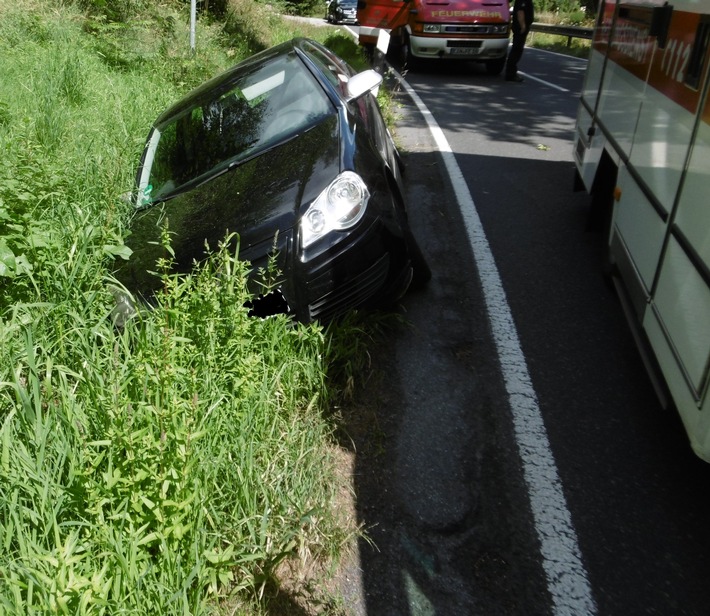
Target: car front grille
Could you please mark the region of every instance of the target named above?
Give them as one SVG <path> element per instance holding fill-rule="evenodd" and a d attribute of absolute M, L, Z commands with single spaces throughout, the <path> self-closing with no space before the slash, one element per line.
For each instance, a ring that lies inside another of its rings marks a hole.
<path fill-rule="evenodd" d="M 389 254 L 385 254 L 366 270 L 354 277 L 346 283 L 340 285 L 335 289 L 321 296 L 309 304 L 309 311 L 311 318 L 326 321 L 331 319 L 361 305 L 381 289 L 388 275 L 390 259 Z"/>

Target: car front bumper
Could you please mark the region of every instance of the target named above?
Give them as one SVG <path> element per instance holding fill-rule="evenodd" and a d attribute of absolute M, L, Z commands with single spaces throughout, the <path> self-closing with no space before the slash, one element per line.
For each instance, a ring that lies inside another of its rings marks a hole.
<path fill-rule="evenodd" d="M 394 302 L 407 290 L 413 274 L 404 238 L 393 233 L 381 219 L 377 218 L 315 258 L 292 264 L 297 270 L 291 278 L 293 287 L 283 291 L 291 309 L 298 320 L 305 321 L 319 320 L 328 321 L 352 309 L 364 307 L 373 307 Z"/>

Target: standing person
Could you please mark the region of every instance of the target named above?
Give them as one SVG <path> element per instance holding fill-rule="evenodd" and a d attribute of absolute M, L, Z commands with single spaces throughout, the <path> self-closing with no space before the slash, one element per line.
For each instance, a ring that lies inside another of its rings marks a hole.
<path fill-rule="evenodd" d="M 513 38 L 512 45 L 507 58 L 505 73 L 505 80 L 517 82 L 522 82 L 524 78 L 517 74 L 517 66 L 523 53 L 526 40 L 530 27 L 534 19 L 534 13 L 533 0 L 515 0 L 513 10 L 512 26 L 513 34 Z"/>

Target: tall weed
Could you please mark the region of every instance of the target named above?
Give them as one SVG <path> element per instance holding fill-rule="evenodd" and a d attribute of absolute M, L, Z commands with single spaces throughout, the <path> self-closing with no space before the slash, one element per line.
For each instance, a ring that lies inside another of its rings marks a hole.
<path fill-rule="evenodd" d="M 244 265 L 225 247 L 217 247 L 209 260 L 187 277 L 162 274 L 162 292 L 152 310 L 140 313 L 120 330 L 112 325 L 112 262 L 127 255 L 122 239 L 130 210 L 121 196 L 129 190 L 146 133 L 157 114 L 182 93 L 240 57 L 235 47 L 226 46 L 221 25 L 207 21 L 200 27 L 205 51 L 188 52 L 180 3 L 125 2 L 120 7 L 141 19 L 101 15 L 106 3 L 91 2 L 91 12 L 82 14 L 74 3 L 33 0 L 0 0 L 0 219 L 0 613 L 211 614 L 226 596 L 248 588 L 256 597 L 284 558 L 330 552 L 342 535 L 329 509 L 335 488 L 328 448 L 331 426 L 323 416 L 331 361 L 336 350 L 319 326 L 299 326 L 280 316 L 263 320 L 247 317 Z"/>
<path fill-rule="evenodd" d="M 37 284 L 43 289 L 49 286 L 62 301 L 17 305 L 16 344 L 3 347 L 2 400 L 0 470 L 0 575 L 13 583 L 0 593 L 0 604 L 15 611 L 110 606 L 109 611 L 203 613 L 209 597 L 265 584 L 278 562 L 307 545 L 310 551 L 338 530 L 329 527 L 327 505 L 332 497 L 333 483 L 320 483 L 327 468 L 328 427 L 320 415 L 318 401 L 324 389 L 323 336 L 318 326 L 295 326 L 282 317 L 259 320 L 247 316 L 244 264 L 223 248 L 190 276 L 178 278 L 166 274 L 157 307 L 136 317 L 119 332 L 106 317 L 111 303 L 99 279 L 76 284 L 90 269 L 90 252 L 78 249 L 76 261 L 54 269 L 51 284 L 46 278 Z"/>

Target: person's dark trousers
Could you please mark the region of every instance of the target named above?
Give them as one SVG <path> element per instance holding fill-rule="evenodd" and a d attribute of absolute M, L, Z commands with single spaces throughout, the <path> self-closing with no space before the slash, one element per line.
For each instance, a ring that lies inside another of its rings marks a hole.
<path fill-rule="evenodd" d="M 505 72 L 506 79 L 514 78 L 517 74 L 517 66 L 519 61 L 522 56 L 527 35 L 527 33 L 521 33 L 514 30 L 513 35 L 512 45 L 507 58 Z"/>

